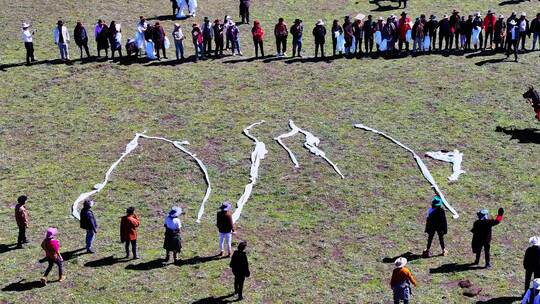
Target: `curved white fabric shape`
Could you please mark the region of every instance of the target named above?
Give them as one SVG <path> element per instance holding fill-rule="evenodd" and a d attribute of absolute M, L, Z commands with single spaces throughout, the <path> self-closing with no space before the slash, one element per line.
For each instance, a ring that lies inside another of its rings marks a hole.
<path fill-rule="evenodd" d="M 250 171 L 250 183 L 245 186 L 244 192 L 240 198 L 237 202 L 235 211 L 232 216 L 234 224 L 237 222 L 242 212 L 243 208 L 245 204 L 248 200 L 251 194 L 254 185 L 255 185 L 258 178 L 258 172 L 261 160 L 265 158 L 265 157 L 268 152 L 266 148 L 264 143 L 260 141 L 255 137 L 250 134 L 249 131 L 252 127 L 259 125 L 265 122 L 264 120 L 257 123 L 252 124 L 244 129 L 243 132 L 246 136 L 255 142 L 255 147 L 251 155 L 251 163 L 252 163 Z"/>
<path fill-rule="evenodd" d="M 341 177 L 343 179 L 345 178 L 337 166 L 331 161 L 327 158 L 325 152 L 319 149 L 318 146 L 320 143 L 320 139 L 315 136 L 311 133 L 297 127 L 291 119 L 289 122 L 289 127 L 292 129 L 289 132 L 278 136 L 275 139 L 288 153 L 291 160 L 294 164 L 297 169 L 299 164 L 293 152 L 283 143 L 282 139 L 293 136 L 299 133 L 305 134 L 305 140 L 304 147 L 308 149 L 311 153 L 324 159 L 327 163 L 331 165 L 334 169 Z"/>
<path fill-rule="evenodd" d="M 453 218 L 458 219 L 459 215 L 451 205 L 447 201 L 441 190 L 439 188 L 429 170 L 422 160 L 413 150 L 391 137 L 384 133 L 361 124 L 355 124 L 354 127 L 375 133 L 380 135 L 384 137 L 398 145 L 404 149 L 411 153 L 422 173 L 424 177 L 431 185 L 434 190 L 441 199 L 446 208 L 452 213 Z"/>
<path fill-rule="evenodd" d="M 453 167 L 453 174 L 447 178 L 451 181 L 457 181 L 461 174 L 466 172 L 461 168 L 461 164 L 463 159 L 463 153 L 459 152 L 456 148 L 454 151 L 446 151 L 428 152 L 427 151 L 425 155 L 436 160 L 443 161 L 443 162 L 452 163 Z"/>
<path fill-rule="evenodd" d="M 204 214 L 205 204 L 209 198 L 211 193 L 211 185 L 207 169 L 203 162 L 193 153 L 192 153 L 183 146 L 190 143 L 186 141 L 175 141 L 160 137 L 148 136 L 142 133 L 136 133 L 135 137 L 127 144 L 125 150 L 117 161 L 112 164 L 106 173 L 103 181 L 95 185 L 92 191 L 80 194 L 76 201 L 72 204 L 72 216 L 79 220 L 80 220 L 79 205 L 86 199 L 102 190 L 108 182 L 111 174 L 122 160 L 130 153 L 137 148 L 139 138 L 151 139 L 156 140 L 164 141 L 173 145 L 178 149 L 187 154 L 196 161 L 201 170 L 203 171 L 207 185 L 207 189 L 199 210 L 196 222 L 199 223 L 202 216 Z"/>

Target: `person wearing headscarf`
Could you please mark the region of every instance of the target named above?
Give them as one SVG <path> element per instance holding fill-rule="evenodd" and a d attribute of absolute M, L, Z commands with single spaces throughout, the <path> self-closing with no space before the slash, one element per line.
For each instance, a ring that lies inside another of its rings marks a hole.
<path fill-rule="evenodd" d="M 116 23 L 115 21 L 111 21 L 111 23 L 109 27 L 109 38 L 111 50 L 111 58 L 114 59 L 115 53 L 117 50 L 119 55 L 121 58 L 122 56 L 122 42 L 121 25 Z"/>
<path fill-rule="evenodd" d="M 181 25 L 179 23 L 175 23 L 172 35 L 175 46 L 176 58 L 178 60 L 183 60 L 185 59 L 184 54 L 184 50 L 183 41 L 185 38 L 184 34 L 183 34 Z"/>
<path fill-rule="evenodd" d="M 319 49 L 320 47 L 321 53 L 321 57 L 323 58 L 325 57 L 324 52 L 324 48 L 326 32 L 326 27 L 325 29 L 324 23 L 322 19 L 319 19 L 316 23 L 316 24 L 313 30 L 313 34 L 315 43 L 315 58 L 317 58 Z"/>
<path fill-rule="evenodd" d="M 99 19 L 95 27 L 95 38 L 97 46 L 97 56 L 100 57 L 100 54 L 101 50 L 105 50 L 105 57 L 108 57 L 109 41 L 109 29 L 103 20 Z"/>
<path fill-rule="evenodd" d="M 515 20 L 511 20 L 508 24 L 509 24 L 508 31 L 506 39 L 507 46 L 506 53 L 506 58 L 509 58 L 511 50 L 513 49 L 514 57 L 515 62 L 518 62 L 518 51 L 519 45 L 518 47 L 519 39 L 519 30 L 517 26 L 517 22 Z"/>
<path fill-rule="evenodd" d="M 129 207 L 126 211 L 126 215 L 121 218 L 120 225 L 120 238 L 121 242 L 126 244 L 125 245 L 126 259 L 129 258 L 130 254 L 129 248 L 131 243 L 131 247 L 133 255 L 133 259 L 139 259 L 137 248 L 137 230 L 140 224 L 140 221 L 138 217 L 135 213 L 135 207 Z"/>
<path fill-rule="evenodd" d="M 494 37 L 495 49 L 498 51 L 503 50 L 504 48 L 507 31 L 507 25 L 504 19 L 504 15 L 501 14 L 495 24 L 494 29 Z"/>
<path fill-rule="evenodd" d="M 432 201 L 432 207 L 428 211 L 427 219 L 426 222 L 425 231 L 428 235 L 427 247 L 423 254 L 424 257 L 430 257 L 430 250 L 434 236 L 438 234 L 442 255 L 446 256 L 448 252 L 445 248 L 444 235 L 448 233 L 447 221 L 445 211 L 442 206 L 442 200 L 439 196 L 435 196 Z"/>
<path fill-rule="evenodd" d="M 48 265 L 41 280 L 41 282 L 44 286 L 47 285 L 48 280 L 47 278 L 55 263 L 58 266 L 59 282 L 63 282 L 65 279 L 63 272 L 63 259 L 60 253 L 60 246 L 59 241 L 55 238 L 57 234 L 57 228 L 48 228 L 44 239 L 41 244 L 41 246 L 45 253 L 45 258 L 44 260 L 48 262 Z"/>
<path fill-rule="evenodd" d="M 540 237 L 534 236 L 529 239 L 529 246 L 526 250 L 524 255 L 523 264 L 526 273 L 525 276 L 525 292 L 529 289 L 531 278 L 536 279 L 540 278 Z"/>
<path fill-rule="evenodd" d="M 255 50 L 255 58 L 258 58 L 259 50 L 260 48 L 261 55 L 264 59 L 264 51 L 263 42 L 265 33 L 263 29 L 260 24 L 259 20 L 255 20 L 251 31 Z"/>
<path fill-rule="evenodd" d="M 473 227 L 470 231 L 473 233 L 472 242 L 472 251 L 476 254 L 476 258 L 473 265 L 478 265 L 480 261 L 481 254 L 483 249 L 485 253 L 485 268 L 491 268 L 490 252 L 490 248 L 492 237 L 492 228 L 502 222 L 504 214 L 504 208 L 499 208 L 497 217 L 494 219 L 490 218 L 488 210 L 484 209 L 477 213 L 478 219 L 474 222 Z"/>
<path fill-rule="evenodd" d="M 158 60 L 161 60 L 160 54 L 160 50 L 162 51 L 164 60 L 165 59 L 167 59 L 165 46 L 165 42 L 166 34 L 163 28 L 160 23 L 161 22 L 156 22 L 154 26 L 153 33 L 153 37 L 154 47 L 156 51 L 156 55 Z"/>
<path fill-rule="evenodd" d="M 203 50 L 204 56 L 209 57 L 212 55 L 213 30 L 212 26 L 208 17 L 204 17 L 204 21 L 201 30 L 203 37 Z"/>
<path fill-rule="evenodd" d="M 233 273 L 234 277 L 234 291 L 238 296 L 238 300 L 243 300 L 243 289 L 245 278 L 250 277 L 249 263 L 246 255 L 245 250 L 247 246 L 247 242 L 243 241 L 239 243 L 238 248 L 233 254 L 229 265 Z"/>
<path fill-rule="evenodd" d="M 331 30 L 332 34 L 333 53 L 333 57 L 337 56 L 336 55 L 337 42 L 338 38 L 342 33 L 343 35 L 343 28 L 339 24 L 337 19 L 336 18 L 333 22 Z M 340 56 L 342 52 L 340 50 Z"/>
<path fill-rule="evenodd" d="M 274 32 L 275 37 L 276 41 L 277 57 L 285 57 L 286 55 L 286 51 L 288 32 L 287 24 L 285 23 L 283 18 L 279 18 L 277 24 L 275 25 Z"/>
<path fill-rule="evenodd" d="M 526 13 L 522 12 L 520 17 L 517 21 L 517 25 L 519 33 L 519 40 L 521 43 L 521 51 L 524 52 L 526 51 L 526 46 L 525 48 L 527 36 L 529 39 L 531 34 L 530 29 L 529 21 L 526 17 Z"/>
<path fill-rule="evenodd" d="M 81 21 L 77 22 L 76 26 L 74 30 L 74 39 L 76 44 L 79 48 L 80 52 L 80 58 L 82 61 L 83 57 L 83 48 L 86 53 L 87 58 L 89 58 L 90 57 L 88 45 L 88 35 L 86 29 Z"/>
<path fill-rule="evenodd" d="M 438 26 L 439 28 L 439 23 L 436 16 L 435 15 L 431 15 L 426 25 L 427 30 L 427 34 L 429 35 L 431 42 L 429 47 L 429 51 L 436 50 L 437 32 Z"/>
<path fill-rule="evenodd" d="M 239 7 L 239 15 L 241 18 L 242 25 L 243 24 L 248 24 L 250 23 L 249 18 L 250 14 L 249 12 L 251 0 L 240 0 Z"/>
<path fill-rule="evenodd" d="M 213 28 L 213 32 L 215 45 L 215 57 L 223 57 L 224 43 L 224 24 L 219 21 L 221 20 L 217 19 L 214 22 Z"/>
<path fill-rule="evenodd" d="M 29 223 L 29 215 L 27 207 L 26 209 L 27 196 L 22 195 L 17 198 L 17 203 L 15 206 L 15 218 L 18 229 L 18 233 L 17 244 L 16 248 L 19 249 L 23 248 L 23 244 L 29 243 L 26 236 L 26 231 L 28 227 Z"/>
<path fill-rule="evenodd" d="M 540 278 L 539 280 L 538 278 L 533 280 L 532 286 L 527 286 L 526 291 L 522 299 L 521 304 L 540 304 Z"/>
<path fill-rule="evenodd" d="M 224 242 L 228 243 L 227 244 L 227 257 L 231 257 L 232 249 L 231 247 L 232 243 L 232 237 L 235 231 L 231 211 L 232 207 L 230 202 L 226 201 L 227 202 L 222 203 L 216 216 L 216 227 L 218 228 L 219 236 L 219 244 L 220 252 L 219 256 L 223 256 L 224 250 Z"/>
<path fill-rule="evenodd" d="M 93 248 L 93 244 L 98 227 L 93 211 L 91 209 L 95 203 L 90 198 L 84 200 L 83 207 L 80 214 L 80 227 L 86 231 L 86 236 L 85 240 L 87 253 L 95 253 Z"/>
<path fill-rule="evenodd" d="M 174 206 L 169 212 L 165 219 L 164 223 L 165 231 L 164 246 L 163 246 L 166 251 L 166 255 L 165 262 L 168 262 L 170 259 L 170 253 L 172 252 L 175 265 L 178 261 L 178 255 L 181 251 L 182 246 L 181 241 L 181 231 L 182 225 L 179 216 L 182 215 L 182 208 Z"/>
<path fill-rule="evenodd" d="M 21 35 L 26 51 L 26 61 L 27 65 L 30 65 L 31 63 L 36 61 L 34 56 L 34 52 L 33 39 L 35 34 L 35 30 L 29 31 L 30 26 L 31 25 L 27 23 L 23 23 L 22 26 L 22 31 Z"/>
<path fill-rule="evenodd" d="M 394 262 L 395 268 L 393 271 L 390 283 L 390 286 L 393 291 L 394 304 L 399 304 L 402 300 L 404 304 L 408 304 L 410 299 L 411 291 L 411 284 L 416 287 L 417 283 L 413 275 L 410 270 L 406 266 L 408 261 L 405 257 L 400 257 Z"/>
<path fill-rule="evenodd" d="M 57 25 L 53 31 L 53 36 L 55 44 L 58 46 L 60 53 L 60 57 L 62 61 L 68 61 L 70 60 L 69 51 L 69 44 L 70 38 L 69 33 L 67 29 L 62 20 L 58 20 Z"/>
<path fill-rule="evenodd" d="M 296 18 L 293 24 L 290 28 L 290 32 L 292 36 L 292 57 L 299 56 L 297 57 L 302 57 L 302 41 L 303 29 L 304 29 L 302 20 Z"/>

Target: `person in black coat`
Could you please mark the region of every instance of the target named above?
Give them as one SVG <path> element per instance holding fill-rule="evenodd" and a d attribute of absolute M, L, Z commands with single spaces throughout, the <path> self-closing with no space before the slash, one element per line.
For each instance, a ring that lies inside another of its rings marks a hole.
<path fill-rule="evenodd" d="M 238 245 L 238 249 L 233 253 L 230 264 L 230 268 L 231 268 L 235 278 L 234 283 L 235 294 L 238 294 L 238 299 L 241 300 L 243 299 L 243 287 L 245 278 L 250 276 L 249 265 L 246 253 L 244 251 L 248 244 L 244 241 Z"/>
<path fill-rule="evenodd" d="M 81 21 L 77 22 L 76 26 L 74 30 L 74 39 L 77 46 L 79 47 L 80 51 L 80 57 L 82 60 L 83 56 L 83 48 L 86 53 L 87 57 L 90 57 L 88 45 L 88 37 L 87 32 Z"/>
<path fill-rule="evenodd" d="M 442 20 L 439 23 L 439 50 L 443 51 L 442 50 L 442 45 L 443 39 L 445 42 L 445 50 L 448 50 L 450 41 L 450 37 L 452 36 L 449 20 L 447 15 L 444 15 Z"/>
<path fill-rule="evenodd" d="M 375 24 L 372 19 L 372 15 L 368 15 L 366 22 L 365 20 L 362 27 L 364 35 L 365 51 L 366 56 L 372 53 L 373 49 L 374 39 L 374 30 Z"/>
<path fill-rule="evenodd" d="M 84 202 L 83 207 L 80 214 L 80 227 L 86 231 L 86 247 L 87 253 L 95 253 L 93 247 L 93 243 L 95 239 L 95 235 L 97 231 L 98 226 L 94 215 L 91 209 L 95 202 L 90 199 L 86 199 Z"/>
<path fill-rule="evenodd" d="M 242 24 L 248 24 L 250 23 L 249 18 L 250 13 L 249 12 L 250 4 L 251 0 L 240 0 L 239 7 L 239 14 L 242 20 Z"/>
<path fill-rule="evenodd" d="M 424 257 L 430 257 L 430 250 L 435 233 L 437 233 L 439 240 L 443 256 L 447 256 L 447 250 L 445 249 L 444 236 L 448 230 L 447 225 L 447 221 L 445 211 L 442 207 L 442 200 L 439 196 L 435 196 L 432 202 L 432 207 L 429 209 L 426 224 L 425 231 L 428 235 L 427 249 L 423 253 Z"/>
<path fill-rule="evenodd" d="M 534 236 L 529 239 L 530 247 L 526 251 L 524 256 L 523 265 L 526 272 L 525 281 L 525 293 L 529 289 L 530 285 L 531 278 L 534 273 L 534 279 L 540 278 L 540 237 Z"/>
<path fill-rule="evenodd" d="M 426 25 L 426 32 L 429 37 L 430 35 L 431 43 L 429 47 L 429 51 L 437 49 L 436 48 L 437 32 L 438 26 L 439 28 L 439 23 L 436 16 L 435 15 L 431 15 Z"/>
<path fill-rule="evenodd" d="M 490 245 L 492 238 L 492 228 L 502 222 L 504 213 L 504 208 L 499 208 L 497 217 L 495 219 L 489 218 L 489 214 L 488 210 L 482 210 L 477 213 L 479 219 L 474 222 L 473 227 L 471 231 L 473 233 L 472 242 L 472 251 L 476 254 L 476 258 L 473 265 L 479 265 L 482 248 L 485 252 L 485 268 L 491 268 L 490 257 Z"/>
<path fill-rule="evenodd" d="M 313 30 L 313 34 L 315 42 L 315 57 L 317 57 L 319 48 L 320 48 L 321 52 L 321 57 L 323 58 L 325 57 L 324 52 L 325 37 L 327 32 L 324 23 L 321 19 L 319 19 L 316 24 L 316 25 Z"/>

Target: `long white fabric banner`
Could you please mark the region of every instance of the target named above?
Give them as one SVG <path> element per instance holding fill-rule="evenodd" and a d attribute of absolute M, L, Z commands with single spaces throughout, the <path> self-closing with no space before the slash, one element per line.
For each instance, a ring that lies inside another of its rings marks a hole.
<path fill-rule="evenodd" d="M 136 133 L 135 137 L 127 144 L 125 150 L 117 161 L 113 163 L 105 174 L 104 180 L 100 183 L 94 185 L 93 190 L 85 193 L 80 194 L 76 201 L 72 204 L 72 214 L 76 219 L 80 220 L 79 205 L 86 199 L 102 190 L 108 182 L 111 174 L 122 160 L 130 153 L 137 148 L 139 138 L 151 139 L 156 140 L 164 141 L 171 144 L 178 149 L 187 154 L 196 161 L 198 165 L 204 174 L 207 187 L 206 192 L 198 212 L 197 218 L 196 222 L 200 223 L 201 218 L 204 213 L 205 208 L 205 204 L 209 198 L 212 190 L 207 168 L 204 164 L 196 155 L 185 148 L 184 145 L 189 145 L 189 142 L 185 141 L 175 141 L 160 137 L 148 136 L 143 133 Z"/>
<path fill-rule="evenodd" d="M 453 151 L 444 151 L 430 152 L 426 152 L 425 155 L 436 160 L 443 161 L 443 162 L 452 163 L 453 167 L 452 166 L 453 174 L 447 178 L 451 181 L 457 181 L 460 175 L 466 172 L 462 169 L 461 164 L 463 160 L 463 154 L 457 149 Z"/>
<path fill-rule="evenodd" d="M 384 137 L 398 145 L 404 149 L 411 153 L 422 173 L 424 177 L 431 185 L 434 190 L 441 199 L 444 205 L 452 214 L 455 219 L 459 218 L 459 214 L 455 210 L 447 201 L 445 197 L 435 181 L 429 170 L 420 157 L 413 150 L 391 137 L 384 133 L 364 125 L 360 124 L 355 124 L 354 127 L 375 133 L 380 135 Z"/>

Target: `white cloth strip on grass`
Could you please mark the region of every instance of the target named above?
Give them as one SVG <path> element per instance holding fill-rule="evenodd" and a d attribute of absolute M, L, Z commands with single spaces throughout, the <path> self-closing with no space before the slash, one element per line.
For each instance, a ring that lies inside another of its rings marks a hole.
<path fill-rule="evenodd" d="M 453 218 L 458 219 L 459 215 L 451 205 L 447 201 L 445 197 L 435 181 L 429 170 L 422 160 L 413 150 L 391 137 L 384 133 L 374 129 L 361 124 L 355 124 L 354 127 L 375 133 L 380 135 L 384 137 L 398 145 L 404 149 L 411 153 L 422 173 L 424 177 L 431 185 L 434 190 L 441 199 L 446 208 L 452 213 Z"/>
<path fill-rule="evenodd" d="M 466 173 L 462 169 L 461 165 L 463 158 L 463 153 L 459 152 L 456 148 L 454 151 L 447 151 L 427 152 L 425 155 L 436 160 L 443 161 L 443 162 L 452 163 L 453 167 L 452 166 L 453 174 L 447 178 L 451 181 L 457 181 L 461 174 Z"/>
<path fill-rule="evenodd" d="M 206 192 L 198 212 L 197 221 L 199 224 L 201 218 L 204 213 L 205 204 L 209 198 L 211 193 L 211 185 L 208 173 L 207 168 L 204 164 L 196 155 L 185 148 L 184 145 L 189 145 L 189 141 L 175 141 L 160 137 L 148 136 L 143 133 L 136 133 L 135 137 L 127 144 L 125 150 L 117 161 L 112 164 L 106 173 L 104 180 L 100 183 L 94 185 L 94 190 L 81 194 L 73 204 L 72 207 L 72 214 L 75 218 L 80 220 L 79 205 L 86 199 L 102 190 L 108 182 L 111 174 L 122 160 L 130 153 L 137 148 L 139 138 L 151 139 L 156 140 L 164 141 L 173 145 L 180 150 L 194 159 L 204 174 L 207 187 Z"/>
<path fill-rule="evenodd" d="M 341 177 L 343 179 L 345 178 L 337 166 L 330 160 L 326 156 L 325 152 L 319 149 L 318 146 L 320 143 L 320 139 L 315 136 L 311 133 L 302 129 L 297 127 L 291 119 L 289 122 L 289 127 L 292 129 L 289 132 L 278 136 L 275 139 L 288 153 L 291 160 L 297 169 L 300 166 L 293 152 L 286 146 L 282 140 L 286 138 L 291 137 L 299 133 L 305 134 L 305 141 L 304 146 L 313 154 L 322 158 L 329 164 L 333 167 L 333 168 Z"/>
<path fill-rule="evenodd" d="M 242 212 L 243 208 L 245 204 L 248 200 L 251 195 L 252 190 L 258 178 L 258 172 L 261 160 L 265 158 L 265 157 L 268 152 L 264 143 L 260 141 L 255 137 L 250 134 L 249 131 L 252 127 L 259 125 L 265 122 L 264 120 L 253 124 L 245 128 L 243 132 L 248 138 L 255 142 L 255 147 L 251 155 L 250 183 L 246 185 L 243 194 L 237 202 L 235 211 L 232 216 L 234 224 L 237 222 Z"/>

